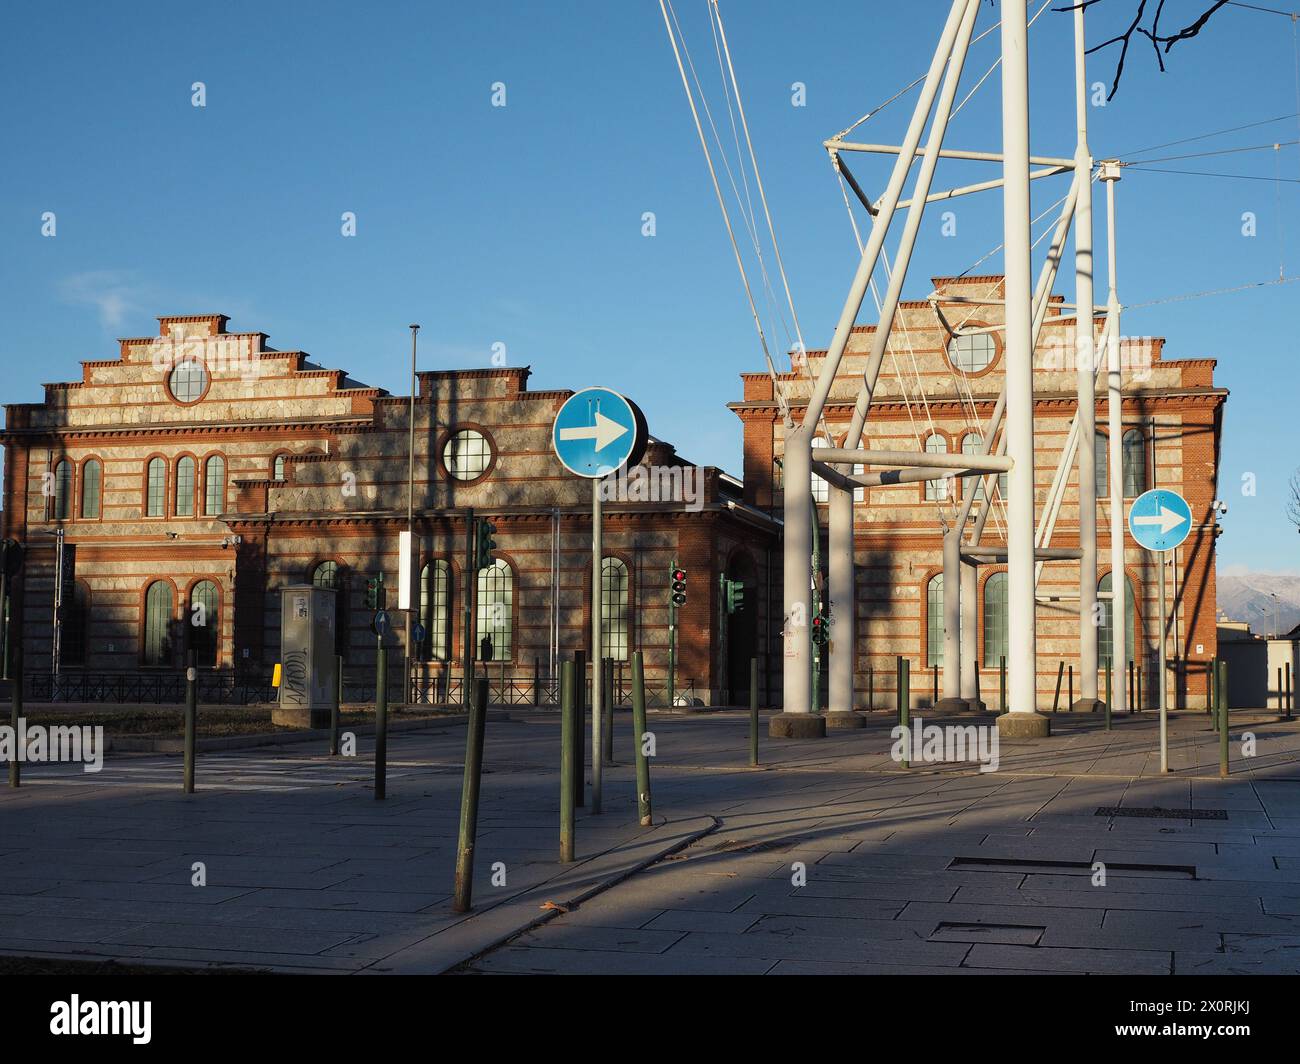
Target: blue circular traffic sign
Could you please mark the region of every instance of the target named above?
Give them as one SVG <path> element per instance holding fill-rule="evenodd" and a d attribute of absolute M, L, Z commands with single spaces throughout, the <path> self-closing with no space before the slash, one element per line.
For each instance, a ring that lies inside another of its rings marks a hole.
<path fill-rule="evenodd" d="M 553 428 L 553 446 L 558 459 L 570 472 L 585 478 L 598 479 L 615 472 L 624 465 L 638 461 L 644 452 L 647 436 L 645 419 L 638 407 L 622 395 L 604 387 L 591 387 L 575 393 L 563 405 L 556 416 Z"/>
<path fill-rule="evenodd" d="M 412 638 L 414 642 L 419 643 L 423 642 L 427 633 L 424 625 L 417 621 L 412 628 Z"/>
<path fill-rule="evenodd" d="M 1128 526 L 1133 539 L 1141 546 L 1150 551 L 1165 551 L 1175 549 L 1186 539 L 1191 530 L 1192 516 L 1189 504 L 1179 493 L 1166 489 L 1152 489 L 1139 496 L 1133 503 L 1129 511 Z"/>

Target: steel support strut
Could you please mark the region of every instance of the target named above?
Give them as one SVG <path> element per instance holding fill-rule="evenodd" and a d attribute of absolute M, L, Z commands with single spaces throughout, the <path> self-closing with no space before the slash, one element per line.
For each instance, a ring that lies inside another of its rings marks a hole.
<path fill-rule="evenodd" d="M 1006 323 L 1007 452 L 1013 463 L 1009 476 L 1008 541 L 1008 711 L 999 718 L 999 731 L 1012 736 L 1041 736 L 1049 734 L 1050 722 L 1037 712 L 1034 559 L 1033 309 L 1031 283 L 1031 214 L 1030 210 L 1027 18 L 1024 0 L 1004 0 L 1000 3 L 1002 56 L 1001 69 L 1004 172 L 1004 228 Z"/>

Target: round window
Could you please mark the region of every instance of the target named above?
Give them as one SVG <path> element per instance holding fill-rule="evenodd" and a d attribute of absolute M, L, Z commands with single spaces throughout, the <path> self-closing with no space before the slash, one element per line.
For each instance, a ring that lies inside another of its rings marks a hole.
<path fill-rule="evenodd" d="M 446 469 L 451 476 L 461 481 L 472 481 L 483 475 L 492 460 L 491 447 L 484 435 L 473 429 L 464 429 L 455 433 L 447 442 L 444 448 L 443 458 Z"/>
<path fill-rule="evenodd" d="M 966 373 L 976 373 L 987 369 L 995 357 L 996 348 L 993 336 L 983 333 L 956 336 L 949 344 L 948 352 L 950 361 L 954 368 Z"/>
<path fill-rule="evenodd" d="M 195 402 L 202 396 L 208 385 L 208 377 L 206 369 L 198 361 L 188 360 L 178 363 L 172 370 L 168 379 L 168 386 L 172 395 L 178 402 L 187 403 Z"/>

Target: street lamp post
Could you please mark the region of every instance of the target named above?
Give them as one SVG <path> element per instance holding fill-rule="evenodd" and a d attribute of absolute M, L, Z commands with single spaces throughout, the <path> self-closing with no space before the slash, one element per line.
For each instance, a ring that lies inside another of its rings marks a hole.
<path fill-rule="evenodd" d="M 414 564 L 416 553 L 414 546 L 413 523 L 415 414 L 417 380 L 416 372 L 417 335 L 420 328 L 419 324 L 411 324 L 411 364 L 410 385 L 411 389 L 408 422 L 408 475 L 407 528 L 411 557 L 401 557 L 400 564 L 408 568 L 406 575 L 411 596 L 406 613 L 405 630 L 404 702 L 410 702 L 413 667 L 413 651 L 412 640 L 415 612 L 418 607 L 418 598 L 416 586 L 418 571 Z"/>

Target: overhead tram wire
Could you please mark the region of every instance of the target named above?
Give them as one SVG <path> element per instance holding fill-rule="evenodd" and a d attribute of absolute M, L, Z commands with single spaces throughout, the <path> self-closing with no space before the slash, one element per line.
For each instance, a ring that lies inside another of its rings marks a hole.
<path fill-rule="evenodd" d="M 667 7 L 664 11 L 664 0 L 661 0 L 661 11 L 663 9 L 666 25 L 670 11 L 672 21 L 669 29 L 683 82 L 688 85 L 681 56 L 677 51 L 677 38 L 681 38 L 681 48 L 686 58 L 686 66 L 690 67 L 691 77 L 700 96 L 700 103 L 708 120 L 714 141 L 722 158 L 731 188 L 752 243 L 764 285 L 764 293 L 770 308 L 781 322 L 789 338 L 789 327 L 779 309 L 774 291 L 763 256 L 761 242 L 758 235 L 757 224 L 754 218 L 752 206 L 752 200 L 748 200 L 750 210 L 746 211 L 746 201 L 742 200 L 739 190 L 736 185 L 735 176 L 712 115 L 712 111 L 708 104 L 708 100 L 697 72 L 682 29 L 670 0 L 667 0 Z M 787 424 L 791 423 L 788 402 L 784 397 L 776 376 L 776 371 L 760 324 L 760 335 L 763 340 L 764 353 L 767 361 L 769 374 L 772 380 L 778 403 L 782 407 L 783 419 Z M 811 386 L 813 382 L 811 371 L 806 354 L 806 349 L 800 337 L 799 360 Z M 704 139 L 701 124 L 694 106 L 694 101 L 690 94 L 687 89 L 698 130 L 708 158 L 711 172 L 713 173 L 712 161 L 708 151 L 707 143 Z M 737 140 L 738 168 L 741 169 L 742 181 L 746 189 L 746 198 L 748 199 L 748 185 L 743 156 L 740 155 L 738 139 Z M 721 71 L 722 63 L 721 56 L 719 56 L 719 64 L 723 79 L 724 93 L 726 94 L 729 113 L 731 108 L 730 93 L 727 87 L 725 71 Z M 727 218 L 726 208 L 716 181 L 716 174 L 714 174 L 715 190 L 718 194 L 720 203 L 724 211 L 724 219 Z M 739 252 L 732 233 L 733 248 L 736 252 L 738 264 L 742 272 L 742 277 L 746 277 L 741 262 Z M 746 279 L 746 288 L 750 298 L 751 308 L 758 322 L 758 314 Z M 820 419 L 823 431 L 829 440 L 829 432 L 826 427 L 824 413 Z M 743 106 L 737 96 L 737 106 L 741 110 L 742 124 L 746 125 L 743 114 Z M 761 189 L 761 176 L 755 168 L 755 178 Z M 778 260 L 780 259 L 779 248 L 773 242 Z M 791 306 L 792 315 L 796 320 L 797 330 L 797 316 L 794 312 L 792 299 Z M 713 28 L 712 12 L 710 12 L 710 23 Z M 724 43 L 725 47 L 725 30 L 723 30 Z M 772 228 L 773 239 L 775 237 L 774 228 Z M 784 280 L 784 270 L 782 265 L 782 275 Z M 763 201 L 766 210 L 765 195 Z M 728 226 L 730 234 L 730 224 L 728 219 Z M 733 134 L 734 132 L 734 116 L 733 118 Z M 751 144 L 751 157 L 753 157 Z M 789 292 L 787 283 L 786 290 Z"/>
<path fill-rule="evenodd" d="M 787 427 L 793 424 L 788 403 L 780 386 L 765 334 L 728 211 L 691 89 L 673 28 L 674 16 L 671 22 L 668 13 L 671 0 L 660 0 L 661 10 L 700 142 L 706 158 L 712 184 L 720 207 L 757 332 L 783 420 Z"/>

